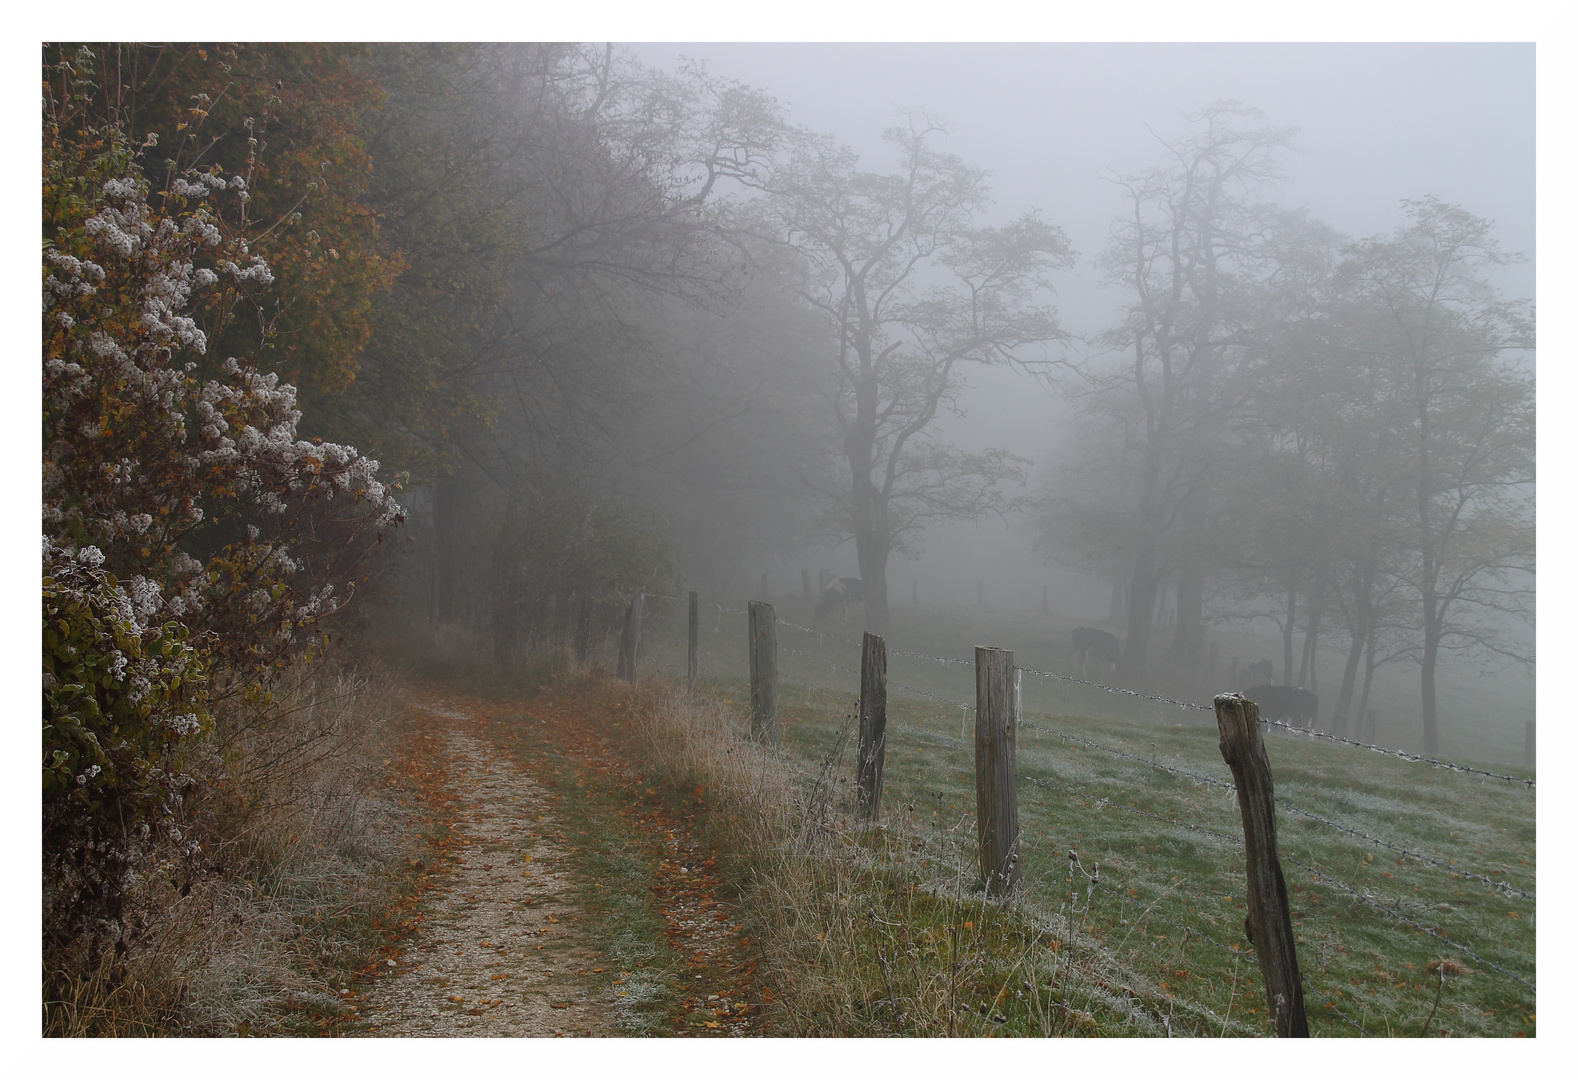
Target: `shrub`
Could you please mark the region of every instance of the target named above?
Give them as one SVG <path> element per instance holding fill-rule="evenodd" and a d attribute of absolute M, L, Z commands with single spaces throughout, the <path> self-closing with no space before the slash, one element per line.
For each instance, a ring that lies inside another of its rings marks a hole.
<path fill-rule="evenodd" d="M 90 959 L 110 940 L 124 941 L 119 911 L 150 840 L 172 829 L 184 790 L 201 781 L 180 771 L 186 746 L 207 729 L 213 709 L 228 697 L 267 699 L 266 680 L 322 641 L 324 620 L 349 598 L 359 566 L 387 530 L 404 519 L 391 487 L 376 480 L 377 464 L 348 446 L 297 437 L 296 389 L 245 360 L 205 361 L 208 336 L 193 317 L 201 294 L 222 311 L 272 279 L 269 268 L 225 222 L 222 206 L 251 198 L 245 179 L 213 169 L 188 169 L 170 178 L 154 206 L 140 160 L 151 144 L 134 145 L 120 129 L 75 129 L 63 135 L 46 102 L 43 174 L 43 408 L 45 945 L 86 944 Z"/>

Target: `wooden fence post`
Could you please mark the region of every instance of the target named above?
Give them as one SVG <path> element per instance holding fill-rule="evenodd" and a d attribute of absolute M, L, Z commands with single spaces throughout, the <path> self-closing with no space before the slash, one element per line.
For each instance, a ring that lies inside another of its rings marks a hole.
<path fill-rule="evenodd" d="M 816 598 L 813 594 L 810 575 L 808 568 L 802 568 L 801 574 L 804 599 L 808 602 L 813 602 Z"/>
<path fill-rule="evenodd" d="M 688 591 L 688 634 L 687 657 L 687 687 L 693 688 L 697 677 L 698 667 L 699 597 L 697 591 Z"/>
<path fill-rule="evenodd" d="M 1017 783 L 1015 760 L 1016 725 L 1018 718 L 1018 689 L 1012 651 L 986 647 L 975 648 L 977 705 L 975 752 L 977 791 L 977 826 L 980 856 L 980 873 L 989 895 L 1006 896 L 1020 883 L 1020 862 L 1018 850 Z"/>
<path fill-rule="evenodd" d="M 1262 974 L 1276 1037 L 1305 1037 L 1309 1035 L 1288 900 L 1276 840 L 1272 776 L 1259 724 L 1258 705 L 1234 692 L 1214 698 L 1221 753 L 1232 771 L 1244 828 L 1249 912 L 1245 925 Z"/>
<path fill-rule="evenodd" d="M 753 601 L 748 604 L 748 638 L 749 650 L 752 735 L 757 740 L 776 747 L 779 741 L 778 724 L 778 683 L 776 663 L 776 615 L 771 603 Z"/>
<path fill-rule="evenodd" d="M 863 635 L 859 724 L 859 749 L 857 761 L 857 816 L 863 820 L 875 820 L 879 817 L 885 751 L 886 699 L 886 655 L 884 638 L 866 631 Z"/>
<path fill-rule="evenodd" d="M 592 599 L 589 593 L 582 596 L 580 600 L 574 646 L 577 663 L 585 663 L 588 657 L 590 646 Z"/>
<path fill-rule="evenodd" d="M 636 669 L 640 629 L 644 608 L 644 593 L 638 592 L 632 600 L 627 609 L 621 641 L 618 672 L 618 677 L 633 683 L 636 679 Z"/>
<path fill-rule="evenodd" d="M 1525 768 L 1535 768 L 1536 756 L 1535 750 L 1536 744 L 1536 736 L 1535 721 L 1526 721 L 1525 740 Z"/>

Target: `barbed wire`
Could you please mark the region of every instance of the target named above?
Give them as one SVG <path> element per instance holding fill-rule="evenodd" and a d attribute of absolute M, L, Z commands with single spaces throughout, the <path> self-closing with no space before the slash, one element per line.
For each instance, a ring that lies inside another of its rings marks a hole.
<path fill-rule="evenodd" d="M 1448 770 L 1487 777 L 1522 785 L 1531 790 L 1536 787 L 1535 779 L 1519 777 L 1358 741 L 1261 717 L 1260 723 L 1293 733 L 1326 740 Z M 1024 673 L 1051 680 L 1068 682 L 1111 693 L 1139 698 L 1190 710 L 1214 712 L 1214 706 L 1165 697 L 1122 687 L 1116 687 L 1060 673 L 1028 668 L 1018 668 Z M 975 665 L 973 660 L 889 647 L 886 653 L 950 665 Z M 779 623 L 822 640 L 830 640 L 855 648 L 863 648 L 863 643 L 779 618 Z M 716 604 L 711 604 L 719 610 L 740 614 L 747 613 L 738 609 L 725 609 Z"/>
<path fill-rule="evenodd" d="M 1408 858 L 1414 859 L 1467 879 L 1478 881 L 1522 898 L 1532 901 L 1536 899 L 1534 894 L 1516 887 L 1505 881 L 1497 881 L 1487 876 L 1464 870 L 1435 858 L 1405 848 L 1302 808 L 1274 796 L 1274 801 L 1289 811 L 1333 829 L 1399 853 Z"/>
<path fill-rule="evenodd" d="M 1145 693 L 1127 688 L 1114 687 L 1063 674 L 1027 668 L 1019 668 L 1023 673 L 1054 680 L 1070 682 L 1116 694 L 1125 695 L 1155 701 L 1185 709 L 1208 711 L 1214 711 L 1214 707 Z"/>
<path fill-rule="evenodd" d="M 909 722 L 890 717 L 887 722 L 891 726 L 906 728 L 956 749 L 973 752 L 974 747 L 965 741 L 920 727 Z"/>
<path fill-rule="evenodd" d="M 1223 833 L 1201 826 L 1168 817 L 1118 802 L 1109 797 L 1081 791 L 1024 773 L 1018 773 L 1018 778 L 1034 785 L 1054 790 L 1102 805 L 1108 805 L 1135 815 L 1166 823 L 1206 835 L 1242 847 L 1242 838 Z"/>
<path fill-rule="evenodd" d="M 1536 787 L 1535 779 L 1517 777 L 1401 751 L 1349 739 L 1333 734 L 1298 727 L 1282 721 L 1271 720 L 1261 717 L 1261 723 L 1313 738 L 1322 739 L 1401 758 L 1409 761 L 1427 763 L 1440 768 L 1484 776 L 1524 785 L 1531 790 Z"/>
<path fill-rule="evenodd" d="M 1536 990 L 1535 985 L 1495 963 L 1480 956 L 1466 945 L 1454 941 L 1438 931 L 1416 921 L 1395 908 L 1366 894 L 1345 882 L 1330 876 L 1312 866 L 1284 853 L 1282 858 L 1314 875 L 1324 882 L 1444 943 L 1468 956 L 1475 961 L 1526 987 L 1532 991 Z"/>
<path fill-rule="evenodd" d="M 954 706 L 966 711 L 975 710 L 975 705 L 962 702 L 918 688 L 899 683 L 889 679 L 886 684 L 936 701 Z"/>
<path fill-rule="evenodd" d="M 1126 758 L 1198 782 L 1223 788 L 1236 790 L 1231 782 L 1224 781 L 1170 766 L 1142 756 L 1115 749 L 1078 736 L 1074 736 L 1043 725 L 1021 719 L 1018 726 L 1074 742 L 1078 742 L 1116 756 Z"/>

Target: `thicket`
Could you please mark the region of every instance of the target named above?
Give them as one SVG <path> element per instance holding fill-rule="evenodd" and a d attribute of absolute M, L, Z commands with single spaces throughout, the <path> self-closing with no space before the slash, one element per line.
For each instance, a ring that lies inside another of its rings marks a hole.
<path fill-rule="evenodd" d="M 371 552 L 404 515 L 376 462 L 348 446 L 300 435 L 296 391 L 256 355 L 293 323 L 278 318 L 268 290 L 280 282 L 257 240 L 301 223 L 294 210 L 260 227 L 251 203 L 264 174 L 262 139 L 247 136 L 243 163 L 231 169 L 205 146 L 213 96 L 198 92 L 169 128 L 133 134 L 119 107 L 108 108 L 103 55 L 82 47 L 45 51 L 43 157 L 43 914 L 46 1026 L 74 1028 L 57 1011 L 90 983 L 111 997 L 128 979 L 128 962 L 158 919 L 147 900 L 164 888 L 184 894 L 215 868 L 235 817 L 203 829 L 201 810 L 228 781 L 233 790 L 257 769 L 241 729 L 293 729 L 273 695 L 286 669 L 321 656 L 330 632 L 325 620 L 354 597 Z M 219 344 L 245 344 L 247 313 L 262 317 L 251 354 L 215 356 Z"/>

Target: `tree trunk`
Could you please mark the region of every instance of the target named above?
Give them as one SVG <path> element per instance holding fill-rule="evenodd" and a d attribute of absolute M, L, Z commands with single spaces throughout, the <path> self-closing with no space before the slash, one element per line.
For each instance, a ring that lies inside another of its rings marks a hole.
<path fill-rule="evenodd" d="M 1144 544 L 1136 559 L 1128 593 L 1127 635 L 1122 652 L 1124 675 L 1136 678 L 1141 677 L 1144 671 L 1157 588 L 1154 572 L 1154 556 L 1151 544 Z"/>
<path fill-rule="evenodd" d="M 1180 571 L 1176 593 L 1176 625 L 1169 654 L 1173 659 L 1192 665 L 1200 661 L 1205 639 L 1203 620 L 1203 608 L 1205 577 L 1204 567 L 1189 566 Z"/>
<path fill-rule="evenodd" d="M 1317 692 L 1314 664 L 1316 655 L 1323 608 L 1326 581 L 1324 571 L 1320 569 L 1317 573 L 1315 590 L 1307 611 L 1305 634 L 1301 652 L 1300 673 L 1297 685 L 1304 687 L 1313 693 Z"/>
<path fill-rule="evenodd" d="M 1437 699 L 1435 676 L 1439 646 L 1440 631 L 1438 614 L 1430 609 L 1434 607 L 1434 596 L 1427 596 L 1424 648 L 1421 660 L 1421 692 L 1423 735 L 1423 753 L 1432 756 L 1439 754 Z"/>
<path fill-rule="evenodd" d="M 1374 727 L 1369 721 L 1368 701 L 1376 668 L 1375 653 L 1377 631 L 1373 625 L 1369 629 L 1365 643 L 1364 674 L 1356 716 L 1356 725 L 1362 723 L 1366 724 L 1367 737 L 1372 741 L 1374 740 Z"/>
<path fill-rule="evenodd" d="M 1350 648 L 1346 659 L 1341 687 L 1334 705 L 1330 723 L 1332 734 L 1342 735 L 1345 733 L 1359 666 L 1362 660 L 1365 642 L 1364 635 L 1360 633 L 1354 633 L 1351 638 Z"/>
<path fill-rule="evenodd" d="M 461 505 L 463 500 L 462 481 L 459 476 L 443 477 L 435 482 L 433 525 L 436 570 L 437 620 L 440 624 L 458 621 L 463 615 L 457 570 L 464 562 L 459 531 L 465 518 Z"/>
<path fill-rule="evenodd" d="M 1295 626 L 1297 590 L 1296 573 L 1290 575 L 1285 616 L 1282 625 L 1283 649 L 1283 685 L 1292 686 L 1293 648 L 1292 644 Z"/>

